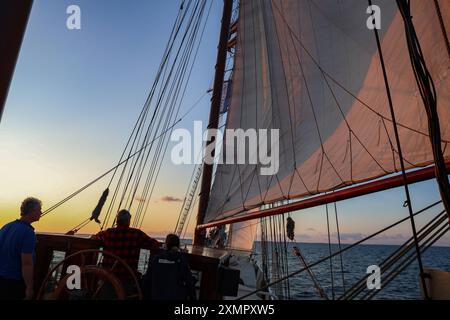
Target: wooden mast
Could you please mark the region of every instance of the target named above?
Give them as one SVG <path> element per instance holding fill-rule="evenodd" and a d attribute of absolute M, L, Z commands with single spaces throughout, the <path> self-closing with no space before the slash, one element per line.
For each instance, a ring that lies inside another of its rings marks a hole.
<path fill-rule="evenodd" d="M 220 109 L 225 71 L 227 53 L 228 41 L 230 30 L 233 0 L 224 0 L 224 4 L 219 44 L 217 56 L 215 76 L 212 96 L 208 129 L 217 129 L 218 127 Z M 197 216 L 197 225 L 203 224 L 209 200 L 213 169 L 213 165 L 204 163 L 200 194 L 199 204 Z M 204 245 L 205 238 L 206 234 L 205 230 L 196 229 L 194 237 L 194 245 Z M 217 143 L 214 138 L 212 141 L 207 142 L 207 146 Z M 214 156 L 214 150 L 211 155 Z"/>
<path fill-rule="evenodd" d="M 33 0 L 2 0 L 0 3 L 0 68 L 0 120 L 1 121 L 3 111 L 16 63 L 25 31 L 30 11 L 32 6 Z"/>

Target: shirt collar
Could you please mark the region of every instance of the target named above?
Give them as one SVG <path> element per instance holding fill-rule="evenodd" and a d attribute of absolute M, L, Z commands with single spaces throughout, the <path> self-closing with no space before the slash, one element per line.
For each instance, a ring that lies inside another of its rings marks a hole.
<path fill-rule="evenodd" d="M 24 224 L 34 230 L 34 227 L 28 222 L 18 219 L 15 221 L 23 224 Z"/>

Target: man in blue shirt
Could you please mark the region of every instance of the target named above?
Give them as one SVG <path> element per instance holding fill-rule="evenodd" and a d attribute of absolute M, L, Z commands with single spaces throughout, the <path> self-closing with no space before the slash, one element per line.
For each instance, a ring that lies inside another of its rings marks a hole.
<path fill-rule="evenodd" d="M 0 300 L 11 300 L 32 299 L 33 295 L 34 252 L 36 243 L 36 238 L 34 228 L 30 225 L 34 222 L 39 220 L 42 213 L 41 210 L 42 204 L 40 200 L 30 197 L 23 201 L 21 207 L 21 218 L 5 225 L 0 230 Z"/>

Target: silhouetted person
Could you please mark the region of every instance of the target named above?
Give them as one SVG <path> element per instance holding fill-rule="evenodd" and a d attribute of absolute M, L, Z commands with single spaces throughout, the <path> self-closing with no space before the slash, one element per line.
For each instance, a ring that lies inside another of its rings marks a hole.
<path fill-rule="evenodd" d="M 165 244 L 166 250 L 165 250 L 151 258 L 147 272 L 144 278 L 142 287 L 145 299 L 162 300 L 196 300 L 194 282 L 186 256 L 180 249 L 180 240 L 178 236 L 170 233 L 166 238 Z"/>
<path fill-rule="evenodd" d="M 138 277 L 138 266 L 141 248 L 150 248 L 151 251 L 158 248 L 162 245 L 158 241 L 150 237 L 145 233 L 139 229 L 133 228 L 130 227 L 131 215 L 128 210 L 120 210 L 116 217 L 116 222 L 117 226 L 98 233 L 92 238 L 102 241 L 104 250 L 117 256 L 125 261 L 135 273 Z M 110 270 L 114 265 L 112 271 L 121 281 L 127 292 L 131 285 L 132 287 L 132 279 L 127 269 L 118 262 L 114 267 L 115 259 L 109 256 L 105 255 L 102 262 L 102 266 Z"/>
<path fill-rule="evenodd" d="M 36 238 L 34 230 L 31 224 L 39 220 L 42 213 L 41 211 L 42 205 L 41 201 L 35 198 L 30 197 L 23 201 L 20 208 L 21 214 L 20 218 L 3 226 L 0 230 L 0 300 L 13 300 L 32 299 L 34 294 L 33 289 Z"/>

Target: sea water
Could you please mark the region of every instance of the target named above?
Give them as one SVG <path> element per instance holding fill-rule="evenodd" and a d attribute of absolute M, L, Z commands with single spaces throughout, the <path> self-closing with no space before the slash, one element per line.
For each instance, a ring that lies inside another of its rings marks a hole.
<path fill-rule="evenodd" d="M 400 246 L 393 245 L 358 245 L 339 255 L 332 258 L 332 266 L 329 259 L 311 268 L 319 283 L 330 299 L 334 295 L 336 299 L 344 293 L 344 288 L 348 289 L 355 283 L 368 274 L 368 266 L 379 265 Z M 387 275 L 381 274 L 381 290 L 377 290 L 374 299 L 422 299 L 418 264 L 416 259 L 411 264 L 388 284 Z M 317 292 L 309 273 L 303 272 L 289 279 L 290 299 L 310 299 L 318 296 Z M 423 266 L 429 268 L 450 271 L 450 247 L 439 247 L 435 246 L 428 249 L 422 256 Z M 329 255 L 329 245 L 316 243 L 302 243 L 297 244 L 307 263 L 311 264 Z M 287 256 L 287 273 L 291 273 L 304 268 L 298 258 L 292 254 L 293 243 L 286 246 Z M 255 242 L 254 250 L 257 254 L 256 259 L 261 262 L 261 246 L 259 242 Z M 331 253 L 340 251 L 338 244 L 331 244 Z M 271 271 L 271 257 L 269 257 L 269 274 Z M 349 245 L 342 244 L 342 249 Z M 415 251 L 409 251 L 410 254 Z"/>

